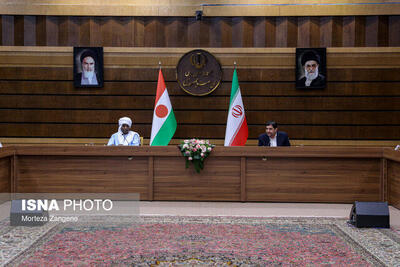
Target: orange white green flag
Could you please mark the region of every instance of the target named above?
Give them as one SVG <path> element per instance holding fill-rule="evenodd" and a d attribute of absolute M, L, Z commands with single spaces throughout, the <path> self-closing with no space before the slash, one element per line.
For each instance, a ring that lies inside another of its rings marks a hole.
<path fill-rule="evenodd" d="M 177 128 L 177 124 L 168 93 L 164 80 L 161 69 L 160 68 L 159 73 L 156 96 L 155 105 L 153 116 L 152 128 L 151 133 L 150 146 L 167 146 L 172 138 Z"/>
<path fill-rule="evenodd" d="M 235 69 L 233 74 L 230 101 L 226 130 L 224 146 L 244 146 L 248 138 L 248 127 L 246 117 L 238 80 L 236 69 Z"/>

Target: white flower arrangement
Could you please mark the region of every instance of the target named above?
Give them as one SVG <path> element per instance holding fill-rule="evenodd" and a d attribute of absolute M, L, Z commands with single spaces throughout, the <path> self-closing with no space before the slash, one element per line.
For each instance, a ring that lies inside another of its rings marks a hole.
<path fill-rule="evenodd" d="M 183 156 L 185 157 L 186 161 L 186 168 L 190 167 L 189 166 L 189 162 L 192 162 L 195 168 L 196 172 L 200 172 L 204 167 L 204 161 L 208 156 L 211 152 L 215 145 L 210 144 L 208 140 L 190 139 L 189 141 L 188 139 L 183 141 L 178 146 Z"/>

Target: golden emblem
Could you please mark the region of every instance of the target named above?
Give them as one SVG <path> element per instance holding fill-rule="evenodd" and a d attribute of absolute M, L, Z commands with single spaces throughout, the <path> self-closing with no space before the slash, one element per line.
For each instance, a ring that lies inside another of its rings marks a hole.
<path fill-rule="evenodd" d="M 216 89 L 219 85 L 221 81 L 222 77 L 222 73 L 221 66 L 213 55 L 208 52 L 204 50 L 197 49 L 189 52 L 184 55 L 179 61 L 177 68 L 177 79 L 178 83 L 183 90 L 188 93 L 192 95 L 199 96 L 203 96 L 209 94 Z"/>

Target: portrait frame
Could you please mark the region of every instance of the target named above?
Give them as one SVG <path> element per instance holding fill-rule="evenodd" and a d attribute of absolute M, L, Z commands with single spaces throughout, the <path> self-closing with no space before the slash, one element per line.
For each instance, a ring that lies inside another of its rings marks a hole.
<path fill-rule="evenodd" d="M 73 52 L 73 63 L 74 61 L 73 67 L 74 87 L 79 88 L 102 88 L 104 83 L 103 74 L 103 47 L 74 47 Z M 94 61 L 94 73 L 88 79 L 83 73 L 83 66 L 82 61 L 87 57 L 92 57 Z"/>
<path fill-rule="evenodd" d="M 327 80 L 326 59 L 326 48 L 296 48 L 296 72 L 295 77 L 296 85 L 296 89 L 325 89 Z M 311 73 L 311 78 L 307 79 L 306 74 L 305 76 L 306 70 L 305 64 L 308 62 L 307 66 L 311 71 L 308 73 Z M 311 69 L 317 64 L 318 74 L 315 78 L 312 74 L 316 71 Z"/>

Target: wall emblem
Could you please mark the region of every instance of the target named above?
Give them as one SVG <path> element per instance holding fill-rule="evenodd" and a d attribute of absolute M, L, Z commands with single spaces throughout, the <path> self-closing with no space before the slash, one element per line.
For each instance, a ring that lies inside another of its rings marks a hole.
<path fill-rule="evenodd" d="M 220 85 L 222 77 L 222 70 L 220 65 L 216 58 L 211 54 L 204 50 L 197 49 L 189 52 L 182 56 L 178 63 L 177 68 L 177 79 L 178 83 L 183 90 L 189 94 L 196 96 L 203 96 L 211 93 Z"/>

